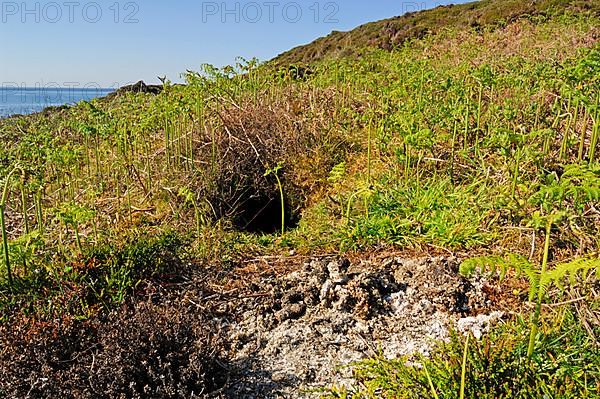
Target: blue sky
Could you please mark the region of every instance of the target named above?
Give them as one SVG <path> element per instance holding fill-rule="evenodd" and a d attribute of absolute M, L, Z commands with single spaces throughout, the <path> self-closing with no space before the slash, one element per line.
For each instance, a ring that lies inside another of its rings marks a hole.
<path fill-rule="evenodd" d="M 174 0 L 170 1 L 146 0 L 142 1 L 52 1 L 41 0 L 24 2 L 0 1 L 0 85 L 14 84 L 32 86 L 54 83 L 60 86 L 79 85 L 119 86 L 142 79 L 151 83 L 157 82 L 157 76 L 167 75 L 172 81 L 179 81 L 181 73 L 188 69 L 197 69 L 204 62 L 220 65 L 232 64 L 237 56 L 267 60 L 295 46 L 307 43 L 334 30 L 349 30 L 361 24 L 443 4 L 463 3 L 467 0 L 408 1 L 374 0 L 370 2 L 357 0 L 237 1 Z"/>

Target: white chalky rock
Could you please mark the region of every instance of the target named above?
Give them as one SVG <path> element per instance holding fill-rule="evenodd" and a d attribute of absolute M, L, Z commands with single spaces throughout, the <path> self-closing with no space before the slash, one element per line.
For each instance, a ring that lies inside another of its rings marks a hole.
<path fill-rule="evenodd" d="M 496 311 L 488 315 L 482 314 L 475 317 L 467 317 L 459 319 L 457 323 L 457 329 L 464 334 L 471 332 L 475 338 L 479 340 L 483 335 L 483 334 L 488 332 L 491 326 L 492 326 L 499 320 L 503 317 L 503 312 Z"/>

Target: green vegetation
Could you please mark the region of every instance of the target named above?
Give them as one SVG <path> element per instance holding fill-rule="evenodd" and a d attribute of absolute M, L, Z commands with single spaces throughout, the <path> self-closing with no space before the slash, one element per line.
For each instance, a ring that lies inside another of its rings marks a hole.
<path fill-rule="evenodd" d="M 20 310 L 21 316 L 35 320 L 49 320 L 58 315 L 84 321 L 103 309 L 112 309 L 124 302 L 127 297 L 140 290 L 140 283 L 153 278 L 177 281 L 177 274 L 183 271 L 174 266 L 182 263 L 185 254 L 183 250 L 185 242 L 177 234 L 165 233 L 157 237 L 133 236 L 121 245 L 105 245 L 90 249 L 72 261 L 53 264 L 49 260 L 46 267 L 30 270 L 26 279 L 22 277 L 16 280 L 11 295 L 0 295 L 0 306 L 3 310 L 0 321 L 6 322 L 11 316 L 10 311 L 16 308 Z M 40 263 L 39 259 L 31 262 L 31 255 L 42 245 L 38 242 L 32 245 L 33 237 L 29 237 L 30 241 L 24 244 L 23 240 L 13 244 L 13 257 L 17 254 L 17 245 L 26 245 L 30 248 L 25 259 L 33 264 Z"/>
<path fill-rule="evenodd" d="M 542 21 L 565 11 L 578 12 L 583 11 L 598 15 L 600 8 L 597 3 L 591 0 L 538 0 L 534 2 L 515 0 L 496 1 L 492 0 L 482 0 L 464 4 L 443 6 L 419 12 L 410 12 L 402 16 L 365 24 L 349 32 L 336 31 L 307 45 L 297 47 L 280 55 L 273 60 L 275 64 L 285 66 L 299 62 L 310 63 L 326 59 L 352 57 L 364 55 L 368 48 L 375 47 L 388 50 L 400 47 L 407 42 L 451 29 L 458 31 L 471 29 L 480 30 L 488 28 L 503 28 L 521 18 Z M 419 7 L 421 3 L 416 2 L 405 7 L 410 11 L 411 6 Z"/>
<path fill-rule="evenodd" d="M 328 398 L 458 398 L 464 386 L 466 398 L 591 398 L 598 397 L 599 392 L 600 368 L 597 361 L 597 344 L 582 327 L 577 318 L 570 309 L 566 308 L 552 315 L 552 319 L 545 324 L 539 339 L 539 346 L 545 349 L 527 362 L 527 323 L 523 320 L 517 320 L 498 328 L 480 341 L 471 339 L 467 348 L 465 341 L 469 339 L 454 334 L 449 342 L 438 344 L 429 357 L 405 358 L 390 360 L 379 357 L 359 364 L 354 368 L 355 375 L 360 384 L 355 389 L 333 388 Z M 463 384 L 463 365 L 466 365 Z"/>
<path fill-rule="evenodd" d="M 0 120 L 0 180 L 3 193 L 0 204 L 3 245 L 0 272 L 0 310 L 3 320 L 68 318 L 85 319 L 122 304 L 149 279 L 176 277 L 184 259 L 196 265 L 234 266 L 247 254 L 277 254 L 398 248 L 425 251 L 434 248 L 474 258 L 462 264 L 465 274 L 482 266 L 493 274 L 526 274 L 530 283 L 530 301 L 536 300 L 529 324 L 518 318 L 479 341 L 456 337 L 438 347 L 429 358 L 367 361 L 356 366 L 357 390 L 332 389 L 335 397 L 593 397 L 598 395 L 598 354 L 595 342 L 600 326 L 569 304 L 542 313 L 545 302 L 571 301 L 566 287 L 590 286 L 600 276 L 600 172 L 599 139 L 600 59 L 598 6 L 596 2 L 556 0 L 526 2 L 488 1 L 436 10 L 372 24 L 346 34 L 339 33 L 265 64 L 241 59 L 237 65 L 220 69 L 210 66 L 186 74 L 187 85 L 173 85 L 165 80 L 161 94 L 123 93 L 52 112 Z M 585 293 L 590 314 L 597 315 L 600 305 L 592 290 Z M 306 59 L 312 64 L 288 66 Z M 370 40 L 379 32 L 382 42 Z"/>

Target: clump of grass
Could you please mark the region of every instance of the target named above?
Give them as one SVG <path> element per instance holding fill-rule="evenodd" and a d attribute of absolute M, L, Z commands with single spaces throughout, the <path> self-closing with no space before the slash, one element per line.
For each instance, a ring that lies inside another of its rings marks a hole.
<path fill-rule="evenodd" d="M 483 244 L 493 239 L 493 233 L 484 232 L 480 228 L 490 221 L 494 214 L 490 206 L 494 188 L 477 183 L 462 187 L 454 187 L 449 179 L 437 180 L 425 179 L 420 182 L 413 181 L 385 184 L 385 190 L 372 189 L 370 199 L 362 206 L 368 211 L 350 216 L 348 212 L 345 216 L 349 223 L 348 227 L 338 231 L 341 247 L 356 249 L 373 245 L 382 242 L 394 243 L 401 246 L 428 243 L 440 245 L 451 248 L 468 248 Z"/>
<path fill-rule="evenodd" d="M 596 397 L 600 392 L 600 371 L 596 342 L 585 330 L 573 309 L 564 307 L 545 321 L 531 362 L 527 360 L 527 339 L 528 325 L 526 320 L 518 319 L 499 326 L 481 340 L 471 340 L 467 352 L 464 345 L 466 338 L 454 333 L 448 342 L 439 342 L 428 357 L 421 356 L 391 360 L 380 357 L 361 362 L 352 367 L 358 386 L 351 388 L 333 388 L 324 396 L 331 398 L 458 398 L 462 388 L 466 397 L 481 398 L 530 398 L 537 397 L 586 398 Z"/>
<path fill-rule="evenodd" d="M 36 258 L 32 260 L 31 273 L 14 281 L 12 292 L 8 292 L 6 286 L 0 286 L 0 307 L 4 309 L 2 319 L 8 318 L 12 312 L 30 313 L 32 308 L 31 317 L 45 320 L 64 316 L 79 319 L 86 319 L 101 311 L 110 310 L 124 302 L 144 280 L 156 278 L 160 279 L 173 280 L 185 272 L 183 248 L 189 244 L 187 239 L 171 232 L 152 237 L 140 235 L 125 238 L 122 244 L 109 243 L 85 249 L 78 259 L 56 260 L 50 267 L 45 259 Z"/>

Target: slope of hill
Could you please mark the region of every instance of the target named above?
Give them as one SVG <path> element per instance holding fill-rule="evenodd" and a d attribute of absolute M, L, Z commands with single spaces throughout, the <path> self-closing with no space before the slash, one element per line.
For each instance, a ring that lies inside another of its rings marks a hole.
<path fill-rule="evenodd" d="M 593 0 L 535 0 L 531 1 L 515 0 L 485 0 L 466 4 L 442 6 L 432 9 L 365 24 L 349 32 L 334 32 L 309 44 L 294 48 L 274 58 L 271 62 L 280 66 L 295 64 L 307 64 L 324 59 L 359 55 L 365 52 L 368 48 L 393 49 L 412 39 L 417 39 L 449 29 L 492 29 L 505 26 L 521 18 L 538 19 L 548 18 L 551 14 L 560 13 L 566 10 L 591 13 L 600 18 L 600 4 Z"/>
<path fill-rule="evenodd" d="M 255 398 L 300 397 L 411 398 L 500 397 L 598 398 L 600 390 L 600 300 L 597 294 L 600 269 L 600 25 L 597 1 L 537 1 L 533 2 L 491 1 L 438 9 L 394 20 L 398 25 L 377 41 L 371 42 L 388 22 L 371 24 L 348 34 L 355 42 L 307 58 L 311 66 L 301 71 L 248 61 L 220 69 L 210 66 L 187 74 L 188 84 L 148 88 L 140 83 L 111 97 L 0 122 L 0 397 Z M 305 57 L 301 50 L 273 62 L 297 63 Z M 405 34 L 414 38 L 398 46 Z M 311 55 L 321 44 L 306 48 Z"/>

